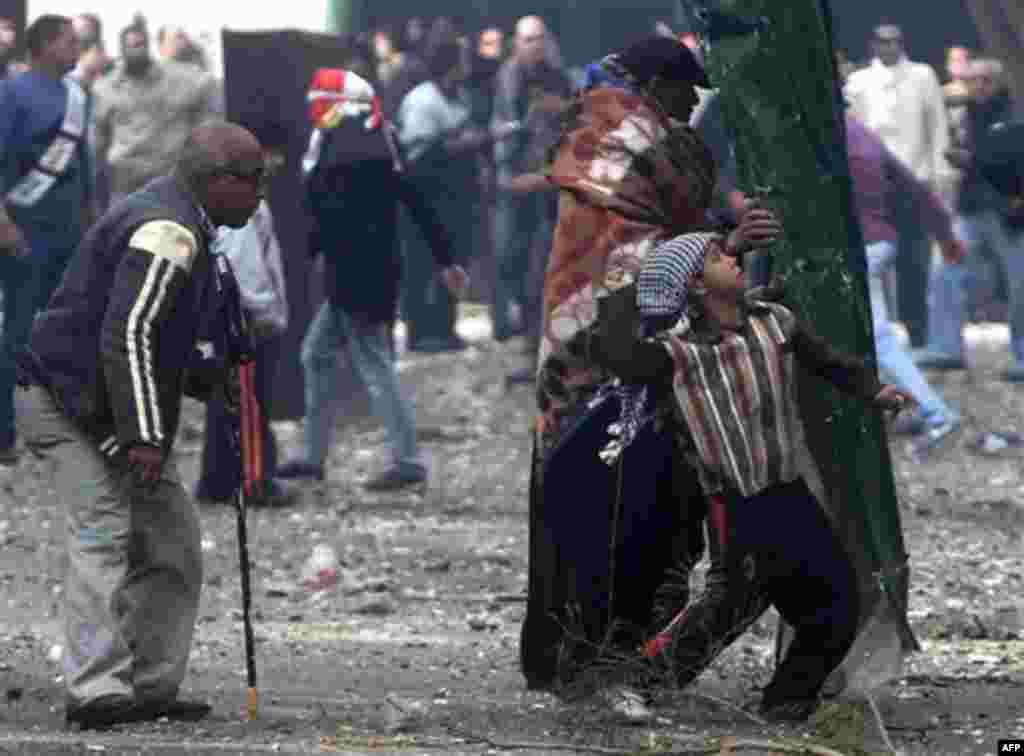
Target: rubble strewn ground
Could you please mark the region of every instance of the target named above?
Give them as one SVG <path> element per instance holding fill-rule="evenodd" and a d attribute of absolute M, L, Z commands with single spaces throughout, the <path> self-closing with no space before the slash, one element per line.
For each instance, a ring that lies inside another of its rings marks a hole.
<path fill-rule="evenodd" d="M 767 617 L 692 688 L 661 701 L 658 721 L 642 728 L 621 726 L 594 705 L 563 706 L 545 694 L 525 692 L 518 670 L 518 630 L 523 611 L 526 570 L 526 486 L 532 399 L 530 388 L 505 389 L 503 374 L 525 363 L 515 341 L 501 347 L 486 339 L 486 327 L 470 308 L 461 325 L 474 344 L 462 354 L 403 358 L 403 379 L 415 392 L 423 443 L 433 462 L 427 491 L 370 497 L 358 485 L 384 461 L 384 435 L 373 421 L 352 412 L 341 418 L 325 484 L 309 487 L 296 507 L 250 513 L 261 698 L 258 722 L 243 720 L 245 679 L 234 514 L 228 507 L 204 507 L 206 583 L 187 692 L 213 700 L 215 716 L 197 725 L 158 723 L 101 734 L 65 733 L 59 659 L 62 516 L 48 483 L 45 463 L 29 458 L 2 480 L 0 503 L 0 586 L 8 606 L 0 623 L 0 669 L 6 698 L 0 704 L 0 752 L 53 754 L 318 753 L 344 751 L 490 753 L 513 749 L 539 753 L 597 748 L 626 753 L 729 752 L 724 737 L 740 738 L 736 752 L 798 752 L 792 743 L 826 743 L 839 753 L 886 752 L 884 737 L 871 710 L 859 704 L 834 705 L 806 728 L 764 728 L 739 710 L 769 676 L 774 620 Z M 976 325 L 970 332 L 972 370 L 933 377 L 964 413 L 966 427 L 954 446 L 929 463 L 913 464 L 899 440 L 892 443 L 908 547 L 912 556 L 911 621 L 926 650 L 908 661 L 904 676 L 879 690 L 877 705 L 893 745 L 908 754 L 991 754 L 999 737 L 1024 736 L 1024 486 L 1019 448 L 984 457 L 965 449 L 974 436 L 989 430 L 1024 432 L 1024 389 L 997 381 L 1006 360 L 1006 329 Z M 313 593 L 302 585 L 304 565 L 317 544 L 330 545 L 339 558 L 340 580 L 330 589 Z M 197 471 L 201 408 L 190 404 L 180 447 L 182 476 L 191 484 Z M 297 448 L 298 426 L 280 422 L 280 439 L 286 452 Z M 776 742 L 772 748 L 738 750 L 744 739 Z"/>

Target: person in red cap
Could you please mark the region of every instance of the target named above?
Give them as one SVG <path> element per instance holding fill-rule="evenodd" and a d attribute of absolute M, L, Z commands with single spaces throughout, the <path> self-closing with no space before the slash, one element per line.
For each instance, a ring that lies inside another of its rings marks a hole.
<path fill-rule="evenodd" d="M 399 204 L 403 204 L 426 236 L 445 285 L 454 296 L 461 296 L 468 286 L 468 274 L 453 262 L 451 238 L 433 208 L 406 177 L 403 164 L 374 88 L 355 73 L 340 69 L 319 69 L 314 75 L 308 95 L 313 132 L 304 162 L 307 199 L 315 224 L 312 253 L 324 256 L 326 300 L 306 332 L 301 355 L 305 377 L 305 454 L 278 468 L 278 478 L 324 478 L 331 424 L 329 408 L 335 385 L 337 350 L 344 343 L 351 363 L 367 387 L 373 410 L 386 427 L 393 455 L 392 464 L 365 485 L 368 490 L 387 491 L 424 483 L 428 473 L 419 453 L 412 407 L 402 396 L 392 354 L 389 326 L 394 321 L 402 268 L 396 233 Z"/>

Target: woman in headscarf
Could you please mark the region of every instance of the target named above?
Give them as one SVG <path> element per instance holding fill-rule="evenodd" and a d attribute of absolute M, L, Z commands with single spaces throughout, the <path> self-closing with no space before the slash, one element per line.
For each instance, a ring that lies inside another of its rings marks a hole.
<path fill-rule="evenodd" d="M 635 642 L 688 602 L 687 572 L 703 551 L 704 502 L 689 470 L 673 471 L 670 432 L 651 423 L 637 433 L 647 396 L 634 390 L 622 391 L 616 401 L 594 401 L 612 377 L 594 363 L 589 353 L 590 337 L 600 325 L 597 300 L 634 281 L 648 253 L 662 241 L 685 232 L 704 229 L 717 177 L 712 155 L 687 123 L 698 100 L 696 88 L 710 86 L 693 52 L 673 38 L 645 39 L 588 67 L 584 86 L 567 113 L 563 135 L 553 155 L 548 179 L 559 188 L 559 215 L 544 287 L 543 326 L 537 385 L 539 411 L 531 475 L 530 594 L 521 647 L 522 668 L 529 685 L 542 688 L 567 682 L 579 664 L 595 656 L 593 644 L 611 641 L 614 648 L 635 648 Z M 765 212 L 752 214 L 728 239 L 731 245 L 762 237 Z M 603 462 L 598 453 L 613 431 L 637 436 L 626 456 L 619 445 Z M 672 566 L 685 572 L 669 583 L 677 589 L 659 610 L 656 590 Z M 634 632 L 620 632 L 624 622 Z"/>

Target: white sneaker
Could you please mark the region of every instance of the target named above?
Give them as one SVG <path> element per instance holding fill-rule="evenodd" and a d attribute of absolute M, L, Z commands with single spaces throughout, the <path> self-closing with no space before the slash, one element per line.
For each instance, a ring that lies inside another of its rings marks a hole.
<path fill-rule="evenodd" d="M 948 444 L 960 428 L 960 422 L 958 418 L 951 418 L 939 424 L 930 426 L 911 443 L 911 454 L 915 461 L 919 462 L 923 461 Z"/>

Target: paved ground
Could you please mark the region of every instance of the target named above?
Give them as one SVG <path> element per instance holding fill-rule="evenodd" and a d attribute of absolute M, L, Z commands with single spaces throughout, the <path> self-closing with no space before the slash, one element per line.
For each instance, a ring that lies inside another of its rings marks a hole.
<path fill-rule="evenodd" d="M 233 512 L 220 506 L 204 508 L 207 578 L 187 692 L 213 701 L 215 715 L 198 725 L 159 723 L 96 735 L 65 733 L 58 657 L 61 557 L 59 506 L 49 490 L 45 465 L 27 459 L 0 488 L 0 600 L 8 604 L 0 623 L 0 670 L 6 697 L 0 704 L 0 752 L 23 754 L 327 753 L 348 751 L 485 753 L 509 750 L 542 753 L 597 750 L 609 753 L 728 752 L 726 737 L 739 737 L 736 753 L 794 752 L 791 743 L 825 743 L 841 753 L 887 752 L 879 720 L 863 701 L 833 705 L 807 727 L 771 729 L 754 722 L 739 709 L 769 677 L 774 619 L 766 618 L 688 691 L 663 696 L 657 722 L 641 727 L 624 727 L 595 705 L 563 706 L 548 696 L 525 691 L 516 665 L 526 568 L 526 464 L 531 401 L 529 389 L 505 390 L 500 377 L 523 362 L 514 344 L 500 348 L 487 341 L 483 321 L 470 317 L 462 325 L 476 345 L 462 354 L 403 360 L 403 378 L 415 389 L 422 435 L 434 467 L 427 492 L 375 497 L 363 494 L 357 483 L 378 468 L 384 441 L 381 431 L 348 404 L 332 454 L 329 481 L 305 491 L 301 503 L 286 510 L 259 510 L 251 515 L 260 682 L 260 717 L 250 724 L 242 716 L 245 684 Z M 879 715 L 894 746 L 908 754 L 992 754 L 997 736 L 1024 735 L 1023 552 L 1019 535 L 1024 519 L 1020 456 L 975 457 L 962 448 L 971 435 L 989 428 L 1020 431 L 1024 393 L 994 380 L 1005 354 L 1005 329 L 990 327 L 972 330 L 972 371 L 935 378 L 967 414 L 967 430 L 956 446 L 928 465 L 912 465 L 899 442 L 892 445 L 908 543 L 913 559 L 912 621 L 927 650 L 909 662 L 901 676 L 876 692 Z M 300 585 L 304 564 L 315 544 L 332 545 L 340 559 L 344 579 L 331 591 L 311 593 Z M 186 478 L 195 479 L 198 408 L 190 405 L 179 460 Z M 294 449 L 298 428 L 280 423 L 281 446 Z M 774 747 L 739 748 L 750 739 L 775 741 Z"/>

